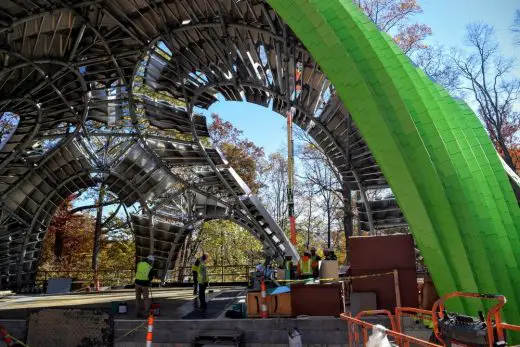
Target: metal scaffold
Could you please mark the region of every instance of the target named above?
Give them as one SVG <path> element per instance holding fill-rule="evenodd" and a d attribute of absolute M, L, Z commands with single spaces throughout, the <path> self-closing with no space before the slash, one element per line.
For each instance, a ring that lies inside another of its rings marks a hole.
<path fill-rule="evenodd" d="M 257 103 L 283 115 L 290 109 L 288 120 L 308 133 L 335 165 L 342 179 L 342 184 L 349 192 L 388 188 L 388 183 L 348 111 L 336 95 L 334 87 L 304 45 L 266 1 L 198 0 L 186 2 L 81 1 L 39 0 L 29 2 L 6 0 L 0 3 L 0 117 L 15 115 L 20 120 L 1 138 L 0 151 L 0 286 L 19 289 L 33 286 L 45 234 L 55 211 L 68 196 L 82 190 L 103 185 L 105 193 L 118 198 L 126 207 L 139 206 L 130 216 L 139 258 L 154 252 L 158 268 L 164 274 L 175 265 L 187 237 L 209 219 L 229 219 L 244 227 L 262 242 L 269 256 L 281 258 L 288 254 L 296 260 L 294 212 L 291 218 L 291 241 L 285 235 L 255 196 L 210 140 L 206 119 L 201 112 L 220 99 Z M 404 220 L 395 200 L 392 211 L 375 215 L 367 200 L 363 213 L 370 215 L 373 224 L 391 225 L 393 220 Z"/>

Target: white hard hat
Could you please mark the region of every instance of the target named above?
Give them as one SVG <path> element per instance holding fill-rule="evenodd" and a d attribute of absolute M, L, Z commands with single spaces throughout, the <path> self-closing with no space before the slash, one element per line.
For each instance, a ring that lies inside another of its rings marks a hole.
<path fill-rule="evenodd" d="M 149 260 L 153 262 L 155 259 L 156 258 L 152 255 L 149 255 L 147 258 L 147 260 Z"/>

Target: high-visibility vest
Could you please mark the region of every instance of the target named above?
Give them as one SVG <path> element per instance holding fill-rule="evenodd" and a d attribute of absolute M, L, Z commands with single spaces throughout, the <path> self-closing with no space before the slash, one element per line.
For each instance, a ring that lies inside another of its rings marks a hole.
<path fill-rule="evenodd" d="M 291 270 L 291 261 L 285 261 L 285 270 Z"/>
<path fill-rule="evenodd" d="M 207 274 L 206 265 L 205 263 L 201 261 L 199 266 L 198 269 L 197 278 L 198 276 L 198 282 L 203 284 L 209 281 L 207 279 Z"/>
<path fill-rule="evenodd" d="M 135 278 L 135 280 L 146 281 L 150 280 L 149 279 L 149 274 L 152 269 L 151 265 L 145 261 L 142 261 L 137 264 L 137 268 Z"/>
<path fill-rule="evenodd" d="M 300 259 L 300 271 L 302 275 L 311 275 L 313 274 L 312 269 L 312 261 L 309 257 L 307 260 L 302 259 Z"/>
<path fill-rule="evenodd" d="M 192 272 L 198 272 L 199 271 L 199 267 L 196 265 L 192 265 Z"/>
<path fill-rule="evenodd" d="M 311 257 L 312 262 L 312 266 L 313 270 L 314 268 L 318 268 L 319 262 L 317 259 L 318 259 L 318 256 L 316 255 L 312 256 Z"/>

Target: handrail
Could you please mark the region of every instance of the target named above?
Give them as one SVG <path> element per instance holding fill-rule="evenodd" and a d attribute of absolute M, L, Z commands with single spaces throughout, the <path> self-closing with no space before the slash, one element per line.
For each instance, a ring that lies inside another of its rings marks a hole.
<path fill-rule="evenodd" d="M 208 275 L 212 283 L 237 282 L 249 282 L 249 271 L 256 267 L 253 265 L 217 265 L 217 266 L 207 266 Z M 43 286 L 48 279 L 60 277 L 76 278 L 78 282 L 93 282 L 93 270 L 39 270 L 36 282 Z M 135 270 L 126 268 L 127 269 L 110 269 L 98 270 L 98 274 L 100 281 L 106 285 L 119 285 L 132 284 L 134 280 Z M 184 277 L 191 276 L 191 266 L 185 266 L 168 271 L 171 283 L 179 282 L 177 278 L 180 273 Z"/>

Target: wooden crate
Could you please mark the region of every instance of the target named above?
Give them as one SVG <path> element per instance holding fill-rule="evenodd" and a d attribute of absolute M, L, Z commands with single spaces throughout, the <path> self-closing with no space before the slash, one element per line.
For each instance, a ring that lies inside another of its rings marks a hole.
<path fill-rule="evenodd" d="M 273 295 L 268 297 L 269 301 L 269 317 L 292 317 L 291 293 L 283 293 L 281 294 Z"/>
<path fill-rule="evenodd" d="M 246 300 L 247 312 L 247 317 L 250 318 L 255 318 L 260 317 L 261 294 L 261 293 L 262 292 L 248 292 Z"/>
<path fill-rule="evenodd" d="M 292 317 L 291 293 L 281 293 L 283 294 L 271 295 L 267 296 L 267 304 L 269 312 L 269 317 Z M 260 317 L 261 292 L 248 292 L 246 301 L 247 309 L 247 318 L 256 318 Z"/>

